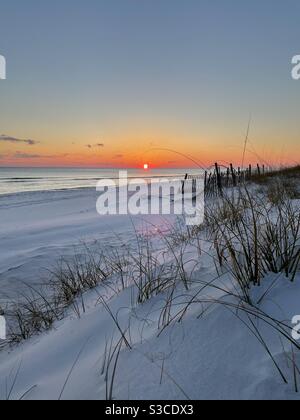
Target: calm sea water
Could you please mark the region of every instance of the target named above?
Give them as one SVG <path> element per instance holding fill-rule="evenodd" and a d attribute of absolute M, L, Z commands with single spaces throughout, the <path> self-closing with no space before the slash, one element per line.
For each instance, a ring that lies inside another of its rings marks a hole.
<path fill-rule="evenodd" d="M 0 195 L 12 194 L 24 192 L 58 190 L 95 187 L 98 181 L 105 178 L 112 179 L 118 178 L 119 173 L 119 169 L 93 169 L 71 168 L 0 168 Z M 188 174 L 199 173 L 199 170 L 177 169 L 155 169 L 147 171 L 136 169 L 128 169 L 128 176 L 131 178 L 171 177 L 182 176 L 188 172 Z"/>

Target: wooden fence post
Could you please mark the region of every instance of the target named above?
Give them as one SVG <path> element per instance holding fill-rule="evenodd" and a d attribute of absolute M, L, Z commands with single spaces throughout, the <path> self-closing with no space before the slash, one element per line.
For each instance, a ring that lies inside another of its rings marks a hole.
<path fill-rule="evenodd" d="M 231 169 L 227 168 L 227 179 L 226 186 L 229 187 L 230 179 L 230 170 Z"/>
<path fill-rule="evenodd" d="M 261 174 L 261 170 L 259 164 L 257 164 L 258 175 L 260 176 Z"/>
<path fill-rule="evenodd" d="M 185 189 L 185 182 L 188 178 L 188 174 L 186 174 L 185 177 L 184 181 L 182 183 L 182 195 L 184 195 Z"/>
<path fill-rule="evenodd" d="M 249 168 L 249 181 L 251 179 L 252 175 L 252 166 L 250 163 Z"/>
<path fill-rule="evenodd" d="M 232 177 L 233 182 L 233 186 L 236 187 L 237 183 L 235 169 L 234 171 L 233 165 L 231 162 L 230 166 Z"/>
<path fill-rule="evenodd" d="M 216 174 L 217 180 L 217 185 L 220 192 L 221 194 L 222 192 L 222 180 L 218 164 L 219 163 L 215 163 Z"/>

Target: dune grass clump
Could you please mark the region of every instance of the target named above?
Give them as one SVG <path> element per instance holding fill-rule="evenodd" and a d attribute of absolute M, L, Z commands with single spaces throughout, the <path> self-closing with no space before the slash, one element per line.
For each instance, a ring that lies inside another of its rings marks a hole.
<path fill-rule="evenodd" d="M 98 285 L 106 280 L 111 274 L 111 272 L 102 253 L 101 254 L 93 253 L 87 249 L 83 255 L 76 255 L 71 259 L 62 258 L 59 264 L 55 270 L 51 272 L 50 286 L 53 291 L 53 293 L 62 304 L 67 306 L 69 304 L 78 296 L 83 292 L 94 288 Z"/>
<path fill-rule="evenodd" d="M 28 285 L 26 286 L 27 292 L 24 292 L 19 300 L 10 304 L 5 312 L 5 316 L 9 322 L 8 343 L 19 343 L 24 340 L 26 340 L 37 334 L 47 331 L 52 328 L 53 323 L 63 318 L 64 311 L 63 308 L 59 302 L 55 297 L 49 297 L 45 290 L 38 290 Z"/>
<path fill-rule="evenodd" d="M 84 254 L 77 255 L 71 259 L 62 258 L 56 269 L 50 271 L 50 277 L 48 281 L 38 288 L 24 284 L 24 291 L 17 300 L 12 299 L 4 314 L 8 321 L 9 326 L 8 343 L 17 343 L 28 339 L 37 334 L 47 331 L 52 328 L 53 324 L 64 317 L 67 308 L 73 308 L 76 314 L 80 317 L 80 311 L 85 312 L 83 297 L 84 292 L 94 288 L 105 281 L 111 273 L 105 263 L 102 254 L 96 256 L 87 250 Z"/>
<path fill-rule="evenodd" d="M 300 265 L 300 208 L 285 196 L 285 190 L 281 189 L 280 199 L 266 200 L 266 196 L 260 196 L 254 191 L 245 186 L 237 191 L 234 196 L 230 195 L 225 195 L 214 204 L 207 212 L 207 217 L 211 240 L 217 253 L 220 266 L 227 269 L 238 283 L 247 301 L 249 300 L 249 291 L 252 286 L 259 286 L 264 276 L 269 272 L 278 273 L 283 271 L 290 280 L 294 281 Z"/>

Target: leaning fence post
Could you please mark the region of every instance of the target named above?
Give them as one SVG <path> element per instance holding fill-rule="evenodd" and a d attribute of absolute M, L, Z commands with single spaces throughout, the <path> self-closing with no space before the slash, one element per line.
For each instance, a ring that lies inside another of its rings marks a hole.
<path fill-rule="evenodd" d="M 184 180 L 183 182 L 182 180 L 182 195 L 184 195 L 185 189 L 185 182 L 188 178 L 188 174 L 186 174 Z"/>
<path fill-rule="evenodd" d="M 258 175 L 260 176 L 261 174 L 261 172 L 259 164 L 257 164 Z"/>

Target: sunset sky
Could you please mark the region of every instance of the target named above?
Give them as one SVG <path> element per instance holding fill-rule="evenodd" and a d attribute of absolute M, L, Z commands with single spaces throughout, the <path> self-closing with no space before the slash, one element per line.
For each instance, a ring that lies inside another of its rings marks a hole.
<path fill-rule="evenodd" d="M 247 157 L 247 162 L 266 161 L 272 163 L 291 163 L 300 161 L 300 83 L 291 79 L 292 57 L 300 52 L 300 0 L 253 0 L 248 2 L 236 0 L 53 0 L 48 2 L 37 0 L 2 0 L 0 12 L 0 53 L 7 59 L 7 80 L 0 80 L 0 166 L 66 166 L 137 167 L 147 163 L 154 167 L 190 167 L 193 163 L 180 154 L 187 154 L 204 166 L 217 161 L 240 163 L 250 113 L 252 118 Z"/>

